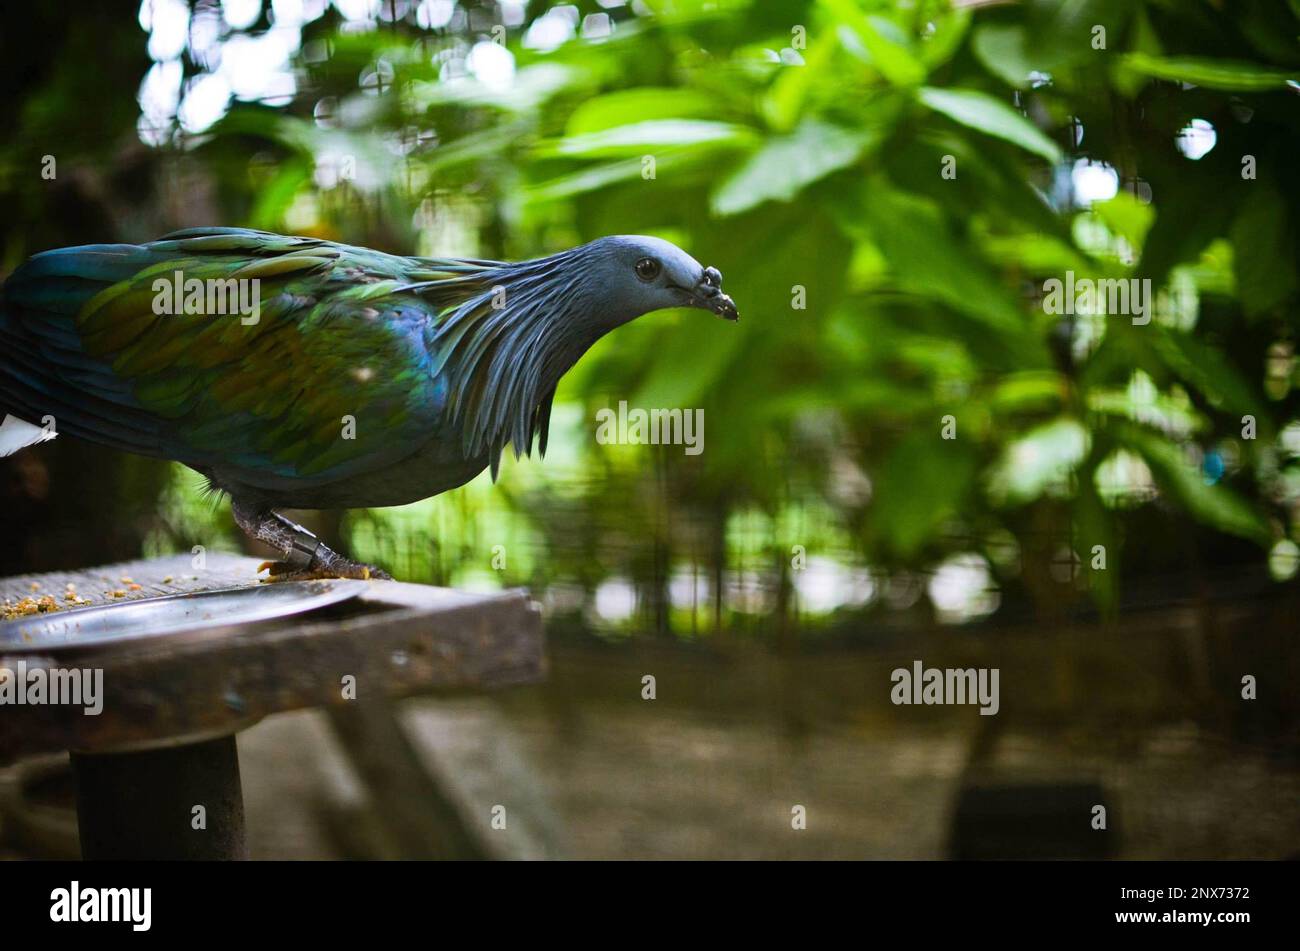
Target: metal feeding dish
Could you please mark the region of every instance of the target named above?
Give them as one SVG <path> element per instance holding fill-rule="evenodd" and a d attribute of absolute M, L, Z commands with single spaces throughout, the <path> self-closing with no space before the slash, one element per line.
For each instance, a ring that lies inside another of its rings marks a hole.
<path fill-rule="evenodd" d="M 254 585 L 150 598 L 94 607 L 57 611 L 0 623 L 0 654 L 109 646 L 127 640 L 158 637 L 215 627 L 254 623 L 299 614 L 354 598 L 367 589 L 367 581 L 346 579 L 317 580 Z"/>

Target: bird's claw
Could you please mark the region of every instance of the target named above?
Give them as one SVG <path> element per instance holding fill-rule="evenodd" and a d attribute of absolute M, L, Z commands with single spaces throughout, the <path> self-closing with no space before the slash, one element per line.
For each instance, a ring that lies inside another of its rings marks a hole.
<path fill-rule="evenodd" d="M 269 575 L 262 583 L 268 583 L 337 578 L 367 580 L 392 580 L 392 576 L 376 566 L 352 561 L 348 559 L 340 558 L 330 563 L 315 561 L 303 568 L 296 568 L 283 561 L 267 561 L 260 564 L 257 571 L 267 570 Z"/>

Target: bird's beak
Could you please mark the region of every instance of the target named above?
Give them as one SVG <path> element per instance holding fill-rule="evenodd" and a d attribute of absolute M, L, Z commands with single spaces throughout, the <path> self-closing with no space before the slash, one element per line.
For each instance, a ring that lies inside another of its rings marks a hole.
<path fill-rule="evenodd" d="M 739 321 L 737 306 L 730 296 L 721 291 L 722 276 L 716 268 L 708 267 L 704 271 L 692 291 L 695 305 L 711 311 L 726 320 Z"/>

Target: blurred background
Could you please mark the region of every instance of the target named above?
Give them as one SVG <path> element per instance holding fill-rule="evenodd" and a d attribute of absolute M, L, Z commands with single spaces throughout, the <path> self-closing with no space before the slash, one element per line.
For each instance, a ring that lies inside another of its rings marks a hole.
<path fill-rule="evenodd" d="M 221 223 L 309 235 L 405 254 L 524 259 L 618 232 L 660 235 L 721 270 L 744 319 L 734 327 L 687 310 L 655 313 L 603 339 L 559 387 L 547 460 L 503 461 L 502 474 L 405 508 L 297 515 L 345 551 L 411 581 L 481 590 L 526 586 L 544 608 L 552 661 L 550 682 L 489 699 L 407 703 L 402 722 L 458 810 L 499 800 L 502 782 L 529 798 L 530 854 L 584 857 L 929 857 L 1036 854 L 1136 858 L 1273 858 L 1300 854 L 1300 654 L 1293 625 L 1300 606 L 1300 390 L 1296 359 L 1300 122 L 1300 4 L 1292 0 L 897 0 L 332 0 L 111 0 L 76 5 L 11 4 L 0 22 L 0 275 L 47 247 L 151 239 L 178 228 Z M 0 576 L 242 544 L 228 513 L 185 468 L 61 439 L 0 462 Z M 255 856 L 404 855 L 323 717 L 307 713 L 271 719 L 240 737 Z M 921 658 L 928 667 L 999 667 L 1002 711 L 890 704 L 890 672 Z M 595 413 L 623 400 L 633 407 L 703 409 L 705 450 L 598 443 Z M 1044 306 L 1045 281 L 1077 278 L 1150 280 L 1151 321 Z M 1072 804 L 1107 803 L 1108 830 L 1094 833 Z"/>

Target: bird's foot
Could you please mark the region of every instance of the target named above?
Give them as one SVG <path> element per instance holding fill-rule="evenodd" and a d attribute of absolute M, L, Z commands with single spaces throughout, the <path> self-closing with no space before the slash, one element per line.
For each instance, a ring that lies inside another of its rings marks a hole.
<path fill-rule="evenodd" d="M 267 561 L 258 566 L 258 572 L 268 570 L 268 577 L 262 580 L 267 583 L 335 578 L 345 578 L 367 580 L 392 580 L 391 575 L 376 566 L 351 560 L 336 555 L 336 560 L 328 564 L 314 562 L 305 567 L 296 567 L 284 561 Z"/>
<path fill-rule="evenodd" d="M 237 500 L 232 500 L 232 511 L 236 521 L 246 533 L 284 553 L 284 561 L 268 561 L 259 566 L 258 571 L 269 569 L 269 576 L 265 581 L 294 581 L 327 578 L 347 578 L 381 580 L 390 580 L 392 576 L 375 566 L 350 560 L 326 546 L 310 531 L 273 512 L 246 505 Z"/>

